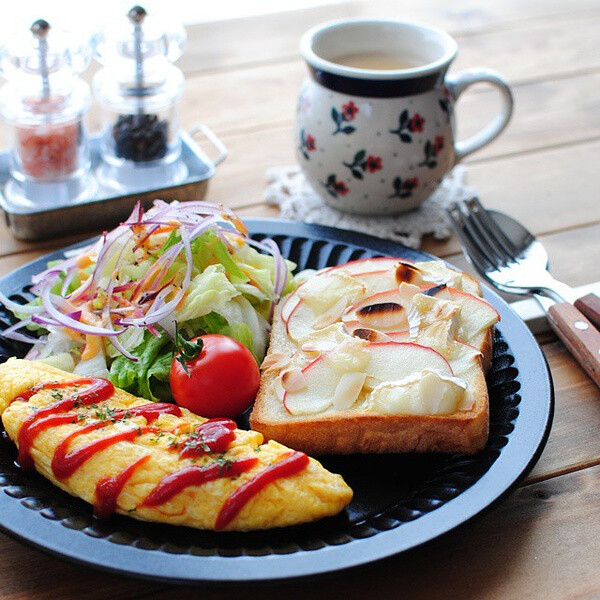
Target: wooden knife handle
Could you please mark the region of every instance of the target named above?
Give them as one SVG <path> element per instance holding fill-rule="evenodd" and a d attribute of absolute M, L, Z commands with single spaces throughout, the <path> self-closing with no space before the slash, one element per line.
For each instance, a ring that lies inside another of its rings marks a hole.
<path fill-rule="evenodd" d="M 600 296 L 593 293 L 590 293 L 576 300 L 574 304 L 576 308 L 588 318 L 596 327 L 600 329 Z"/>
<path fill-rule="evenodd" d="M 600 388 L 600 333 L 586 317 L 571 304 L 564 302 L 552 305 L 548 311 L 549 322 L 552 328 L 564 343 L 579 364 Z"/>

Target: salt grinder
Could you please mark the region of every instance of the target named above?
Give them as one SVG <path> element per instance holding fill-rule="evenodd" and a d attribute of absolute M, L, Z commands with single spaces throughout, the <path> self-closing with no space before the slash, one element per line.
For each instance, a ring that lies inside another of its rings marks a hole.
<path fill-rule="evenodd" d="M 181 158 L 181 142 L 179 126 L 179 105 L 184 79 L 182 72 L 172 64 L 181 55 L 186 39 L 182 25 L 166 27 L 161 19 L 147 14 L 142 6 L 134 6 L 127 14 L 127 18 L 110 25 L 93 38 L 94 57 L 105 67 L 94 78 L 94 92 L 99 103 L 104 108 L 104 123 L 101 148 L 102 163 L 98 171 L 98 178 L 103 186 L 120 193 L 179 184 L 187 175 L 187 168 Z"/>
<path fill-rule="evenodd" d="M 95 191 L 95 184 L 90 175 L 90 159 L 85 122 L 91 103 L 90 87 L 77 76 L 89 65 L 90 55 L 88 46 L 65 32 L 53 31 L 47 21 L 41 19 L 34 22 L 30 28 L 31 36 L 15 38 L 0 49 L 0 72 L 8 80 L 0 92 L 0 113 L 9 125 L 12 141 L 10 156 L 10 178 L 4 190 L 7 201 L 22 208 L 32 210 L 69 204 L 89 198 Z"/>

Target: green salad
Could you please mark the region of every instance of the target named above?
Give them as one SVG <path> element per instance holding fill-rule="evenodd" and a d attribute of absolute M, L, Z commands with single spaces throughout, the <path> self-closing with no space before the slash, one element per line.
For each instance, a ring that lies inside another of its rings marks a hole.
<path fill-rule="evenodd" d="M 268 341 L 269 324 L 275 304 L 295 286 L 292 274 L 294 264 L 283 259 L 275 242 L 269 239 L 253 240 L 240 219 L 225 207 L 204 202 L 170 203 L 158 201 L 145 213 L 138 204 L 127 221 L 92 244 L 67 253 L 65 259 L 48 265 L 47 270 L 33 277 L 31 290 L 36 298 L 22 306 L 0 294 L 0 299 L 20 320 L 4 333 L 5 337 L 33 345 L 26 358 L 40 360 L 81 376 L 107 377 L 118 387 L 151 400 L 170 400 L 171 396 L 168 382 L 177 332 L 189 339 L 202 334 L 218 333 L 236 339 L 249 349 L 258 362 L 262 361 Z"/>

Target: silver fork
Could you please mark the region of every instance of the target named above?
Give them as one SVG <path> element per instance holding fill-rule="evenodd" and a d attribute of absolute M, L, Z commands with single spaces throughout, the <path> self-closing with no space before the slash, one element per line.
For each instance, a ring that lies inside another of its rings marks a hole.
<path fill-rule="evenodd" d="M 531 233 L 510 217 L 495 211 L 486 211 L 476 197 L 453 204 L 448 210 L 466 257 L 481 276 L 499 290 L 510 293 L 532 295 L 536 298 L 546 313 L 550 325 L 578 362 L 600 388 L 600 333 L 586 317 L 569 302 L 575 300 L 570 287 L 554 279 L 547 270 L 548 257 L 544 248 Z"/>

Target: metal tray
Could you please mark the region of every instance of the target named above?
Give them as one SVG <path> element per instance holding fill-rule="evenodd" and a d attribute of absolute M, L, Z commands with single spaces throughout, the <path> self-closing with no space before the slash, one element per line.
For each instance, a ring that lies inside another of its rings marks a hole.
<path fill-rule="evenodd" d="M 191 130 L 189 134 L 182 133 L 182 159 L 188 171 L 188 175 L 182 183 L 170 187 L 139 190 L 126 195 L 107 195 L 106 190 L 101 190 L 87 201 L 56 206 L 52 208 L 35 209 L 14 204 L 0 191 L 0 206 L 4 213 L 7 225 L 15 237 L 24 240 L 40 240 L 72 233 L 79 233 L 113 227 L 128 216 L 136 202 L 140 200 L 146 209 L 157 197 L 166 200 L 200 200 L 205 196 L 210 178 L 214 175 L 216 168 L 227 156 L 227 150 L 225 146 L 212 130 L 205 125 L 198 125 Z M 93 177 L 100 163 L 100 136 L 92 136 L 90 140 L 90 147 Z M 203 134 L 219 153 L 213 161 L 208 157 L 193 139 L 198 134 Z M 10 178 L 9 169 L 9 152 L 2 152 L 0 156 L 0 187 L 2 191 Z"/>

